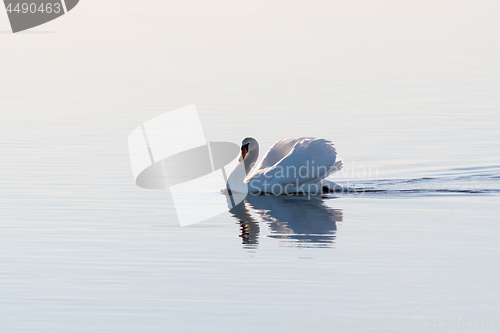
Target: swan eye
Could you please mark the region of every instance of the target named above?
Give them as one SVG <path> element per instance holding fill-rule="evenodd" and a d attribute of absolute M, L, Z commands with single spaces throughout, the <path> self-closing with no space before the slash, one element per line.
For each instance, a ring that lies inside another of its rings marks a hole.
<path fill-rule="evenodd" d="M 245 148 L 248 152 L 249 143 L 248 143 L 244 145 L 242 145 L 241 150 L 243 151 Z"/>

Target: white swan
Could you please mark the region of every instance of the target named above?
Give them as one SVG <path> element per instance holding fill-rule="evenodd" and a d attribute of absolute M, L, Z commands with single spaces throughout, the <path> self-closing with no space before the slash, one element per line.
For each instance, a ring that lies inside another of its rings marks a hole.
<path fill-rule="evenodd" d="M 336 184 L 324 178 L 342 169 L 343 165 L 342 160 L 336 160 L 337 153 L 332 142 L 324 139 L 310 138 L 305 137 L 297 139 L 283 139 L 279 141 L 270 149 L 251 175 L 248 175 L 256 162 L 259 154 L 259 146 L 255 138 L 246 138 L 242 141 L 241 154 L 238 164 L 228 178 L 228 188 L 231 192 L 258 194 L 276 194 L 311 193 L 316 194 L 333 191 L 339 188 Z"/>

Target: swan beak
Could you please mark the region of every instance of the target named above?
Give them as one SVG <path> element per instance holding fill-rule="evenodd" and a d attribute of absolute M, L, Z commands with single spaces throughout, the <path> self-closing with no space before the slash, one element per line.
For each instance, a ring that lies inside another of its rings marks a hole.
<path fill-rule="evenodd" d="M 248 152 L 247 148 L 245 147 L 243 147 L 241 151 L 242 156 L 242 160 L 244 159 Z"/>

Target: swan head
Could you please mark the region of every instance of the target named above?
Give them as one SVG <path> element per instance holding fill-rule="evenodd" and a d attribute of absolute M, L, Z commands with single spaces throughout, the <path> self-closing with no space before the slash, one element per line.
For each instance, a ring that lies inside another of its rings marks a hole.
<path fill-rule="evenodd" d="M 258 147 L 259 147 L 257 142 L 254 138 L 248 137 L 242 141 L 241 148 L 241 154 L 240 161 L 242 161 L 252 152 L 258 151 Z"/>
<path fill-rule="evenodd" d="M 247 176 L 255 164 L 259 155 L 259 146 L 257 142 L 254 138 L 249 137 L 242 140 L 241 150 L 241 154 L 238 162 L 244 162 L 246 172 Z"/>

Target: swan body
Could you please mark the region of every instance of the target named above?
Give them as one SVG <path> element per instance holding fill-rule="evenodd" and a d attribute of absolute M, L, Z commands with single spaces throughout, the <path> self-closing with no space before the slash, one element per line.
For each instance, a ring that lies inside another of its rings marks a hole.
<path fill-rule="evenodd" d="M 336 150 L 332 142 L 324 139 L 304 137 L 297 139 L 282 139 L 272 146 L 252 173 L 250 173 L 256 163 L 259 152 L 258 142 L 252 138 L 245 138 L 242 143 L 242 151 L 238 164 L 228 178 L 228 184 L 232 192 L 256 194 L 275 194 L 312 193 L 317 194 L 327 191 L 334 191 L 338 186 L 325 178 L 343 168 L 343 160 L 337 160 Z"/>

